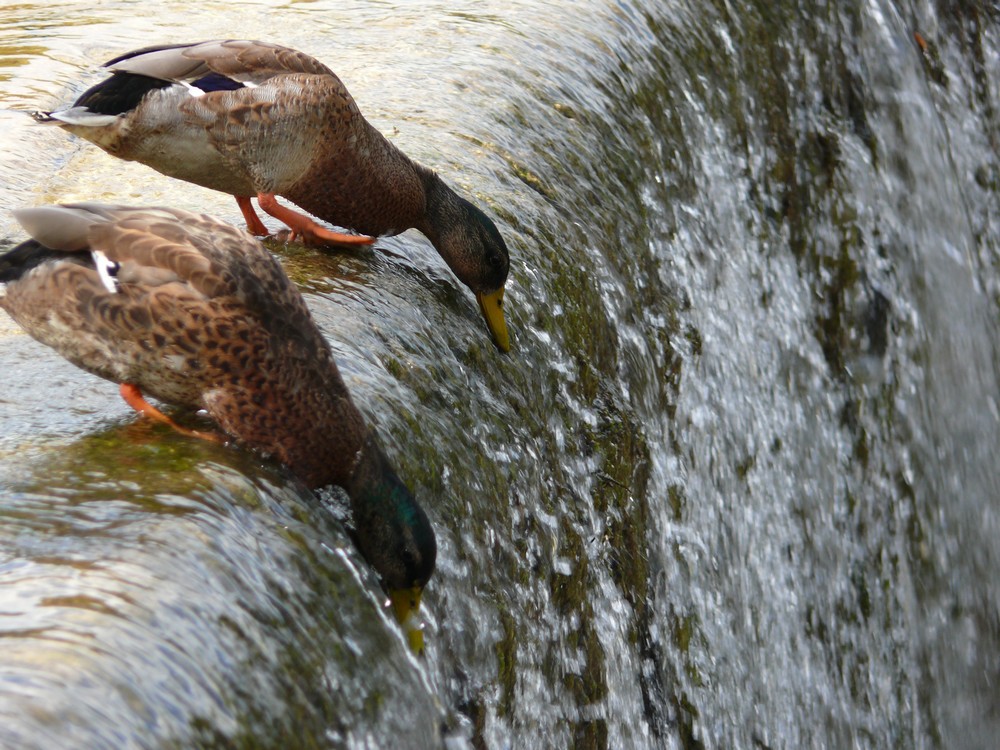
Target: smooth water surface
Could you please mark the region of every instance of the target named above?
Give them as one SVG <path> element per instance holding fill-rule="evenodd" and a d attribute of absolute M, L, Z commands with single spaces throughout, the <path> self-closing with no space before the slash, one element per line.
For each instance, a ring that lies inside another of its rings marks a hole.
<path fill-rule="evenodd" d="M 415 660 L 383 607 L 376 579 L 345 534 L 338 493 L 308 494 L 279 467 L 240 451 L 192 441 L 136 419 L 110 385 L 77 370 L 0 318 L 0 746 L 21 748 L 302 747 L 400 748 L 852 747 L 991 748 L 1000 729 L 1000 565 L 998 395 L 1000 14 L 985 4 L 923 2 L 387 2 L 28 2 L 0 7 L 0 240 L 11 245 L 21 237 L 8 209 L 34 203 L 88 199 L 199 209 L 241 224 L 233 199 L 169 180 L 32 121 L 25 112 L 68 102 L 100 78 L 99 63 L 140 45 L 226 37 L 268 38 L 309 52 L 336 69 L 373 124 L 496 218 L 513 254 L 506 306 L 514 350 L 505 357 L 491 347 L 474 301 L 420 234 L 410 232 L 353 255 L 272 244 L 328 337 L 353 394 L 437 528 L 440 566 L 425 595 L 428 654 Z"/>

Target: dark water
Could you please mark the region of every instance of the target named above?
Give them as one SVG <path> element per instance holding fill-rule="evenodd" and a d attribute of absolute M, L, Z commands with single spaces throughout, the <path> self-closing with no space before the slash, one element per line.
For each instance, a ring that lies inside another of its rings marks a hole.
<path fill-rule="evenodd" d="M 518 2 L 514 3 L 257 2 L 117 3 L 38 2 L 0 7 L 0 207 L 85 198 L 174 205 L 241 220 L 232 201 L 119 162 L 13 111 L 64 103 L 97 79 L 96 64 L 136 45 L 214 37 L 264 37 L 309 51 L 339 71 L 370 119 L 414 157 L 436 169 L 496 217 L 515 258 L 506 303 L 514 350 L 505 358 L 490 347 L 474 304 L 423 238 L 411 232 L 358 257 L 274 246 L 329 337 L 354 393 L 439 532 L 439 571 L 425 594 L 428 655 L 412 659 L 369 571 L 343 532 L 336 495 L 309 496 L 278 468 L 243 453 L 189 440 L 135 420 L 110 385 L 80 373 L 0 320 L 0 747 L 347 747 L 550 748 L 825 747 L 992 748 L 1000 731 L 998 398 L 1000 10 L 987 3 Z M 19 233 L 4 212 L 0 230 L 13 243 Z"/>

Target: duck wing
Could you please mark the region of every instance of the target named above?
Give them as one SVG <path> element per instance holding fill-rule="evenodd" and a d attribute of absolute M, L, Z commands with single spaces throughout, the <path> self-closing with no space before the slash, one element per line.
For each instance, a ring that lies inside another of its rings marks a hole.
<path fill-rule="evenodd" d="M 284 194 L 310 170 L 317 159 L 340 150 L 361 119 L 354 100 L 334 72 L 308 55 L 285 47 L 255 41 L 225 40 L 193 44 L 153 47 L 128 53 L 106 64 L 112 75 L 83 92 L 70 107 L 34 114 L 39 122 L 54 122 L 120 158 L 141 162 L 164 174 L 236 196 L 252 196 L 259 193 Z"/>
<path fill-rule="evenodd" d="M 336 393 L 342 390 L 327 344 L 310 318 L 304 301 L 276 261 L 251 235 L 210 217 L 173 209 L 134 208 L 88 203 L 23 209 L 14 213 L 33 239 L 0 259 L 0 281 L 6 282 L 0 305 L 33 336 L 82 368 L 115 382 L 134 382 L 164 401 L 199 407 L 207 386 L 215 386 L 212 354 L 218 350 L 254 352 L 268 362 L 295 363 L 316 371 Z M 240 367 L 249 372 L 253 366 L 246 360 Z"/>
<path fill-rule="evenodd" d="M 74 204 L 33 207 L 14 211 L 14 215 L 32 238 L 46 248 L 66 252 L 90 250 L 91 254 L 103 258 L 103 263 L 95 261 L 95 267 L 113 267 L 113 278 L 102 282 L 109 292 L 117 292 L 122 283 L 151 288 L 171 283 L 184 287 L 186 296 L 211 299 L 240 291 L 227 267 L 236 267 L 231 260 L 241 252 L 252 254 L 257 243 L 229 226 L 206 217 L 175 209 L 144 208 L 140 209 L 89 202 Z"/>
<path fill-rule="evenodd" d="M 148 289 L 175 283 L 175 293 L 241 310 L 269 333 L 291 339 L 298 339 L 313 349 L 328 349 L 325 341 L 316 329 L 303 299 L 278 262 L 261 243 L 246 232 L 210 216 L 172 208 L 142 208 L 85 202 L 56 206 L 44 206 L 14 211 L 17 219 L 33 239 L 54 250 L 77 250 L 89 248 L 118 266 L 115 278 L 118 284 Z"/>
<path fill-rule="evenodd" d="M 124 54 L 105 63 L 110 70 L 130 73 L 166 81 L 189 83 L 199 88 L 198 82 L 221 85 L 220 77 L 239 84 L 260 84 L 278 75 L 286 74 L 335 75 L 329 68 L 307 54 L 282 46 L 264 42 L 245 40 L 217 40 L 197 43 L 149 47 Z"/>

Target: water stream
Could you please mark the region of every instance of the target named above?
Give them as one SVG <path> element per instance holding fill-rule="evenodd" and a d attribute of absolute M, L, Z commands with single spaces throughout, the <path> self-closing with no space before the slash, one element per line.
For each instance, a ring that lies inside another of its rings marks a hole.
<path fill-rule="evenodd" d="M 80 372 L 0 319 L 0 747 L 21 748 L 636 748 L 824 747 L 993 748 L 1000 729 L 1000 483 L 994 462 L 999 442 L 1000 11 L 988 3 L 919 0 L 787 3 L 677 0 L 457 2 L 243 0 L 239 3 L 29 0 L 0 7 L 0 244 L 20 240 L 10 207 L 82 199 L 179 206 L 242 222 L 233 200 L 113 159 L 57 130 L 35 126 L 25 112 L 66 102 L 97 80 L 101 61 L 144 44 L 226 37 L 268 38 L 309 52 L 338 71 L 370 120 L 413 157 L 431 166 L 495 217 L 513 253 L 506 306 L 514 350 L 504 357 L 490 345 L 474 302 L 421 235 L 410 232 L 356 255 L 270 244 L 303 290 L 352 390 L 438 531 L 440 566 L 425 595 L 428 654 L 412 658 L 369 569 L 344 532 L 341 497 L 333 490 L 313 497 L 279 467 L 234 449 L 199 443 L 136 419 L 109 384 Z"/>

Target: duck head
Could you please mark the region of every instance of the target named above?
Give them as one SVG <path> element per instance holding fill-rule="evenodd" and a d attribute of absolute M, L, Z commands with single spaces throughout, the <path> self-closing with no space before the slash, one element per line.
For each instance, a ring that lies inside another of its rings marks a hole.
<path fill-rule="evenodd" d="M 473 291 L 495 342 L 503 352 L 509 351 L 510 343 L 503 310 L 504 290 L 509 271 L 509 251 L 495 223 L 482 211 L 470 202 L 459 196 L 432 172 L 424 175 L 426 193 L 426 221 L 418 228 L 427 236 L 458 278 Z"/>
<path fill-rule="evenodd" d="M 434 571 L 436 559 L 436 537 L 426 514 L 394 471 L 374 434 L 370 433 L 359 455 L 358 465 L 347 489 L 351 499 L 356 545 L 379 575 L 383 586 L 388 594 L 398 621 L 406 630 L 411 649 L 418 654 L 423 651 L 423 633 L 408 622 L 411 616 L 419 607 L 422 592 Z"/>

